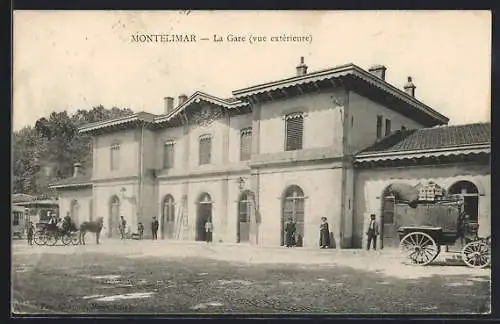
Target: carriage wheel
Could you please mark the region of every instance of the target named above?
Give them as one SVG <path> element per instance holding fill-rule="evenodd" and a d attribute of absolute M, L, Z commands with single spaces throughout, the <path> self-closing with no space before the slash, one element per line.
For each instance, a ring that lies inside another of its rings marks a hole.
<path fill-rule="evenodd" d="M 47 245 L 53 246 L 57 243 L 58 239 L 58 235 L 55 233 L 51 233 L 47 235 L 48 239 L 47 241 Z"/>
<path fill-rule="evenodd" d="M 400 243 L 400 248 L 408 257 L 412 264 L 421 265 L 426 265 L 435 260 L 438 255 L 440 251 L 440 247 L 436 245 L 436 243 L 433 238 L 429 235 L 425 233 L 421 232 L 412 232 L 403 237 Z"/>
<path fill-rule="evenodd" d="M 462 252 L 462 259 L 469 267 L 480 268 L 484 268 L 490 264 L 491 258 L 490 248 L 488 244 L 482 241 L 469 242 L 463 249 Z"/>
<path fill-rule="evenodd" d="M 33 239 L 34 243 L 40 246 L 45 245 L 47 244 L 47 240 L 48 240 L 47 236 L 45 232 L 36 232 L 34 235 Z"/>
<path fill-rule="evenodd" d="M 65 245 L 73 244 L 73 237 L 72 233 L 68 233 L 70 232 L 63 234 L 61 238 L 62 243 Z"/>

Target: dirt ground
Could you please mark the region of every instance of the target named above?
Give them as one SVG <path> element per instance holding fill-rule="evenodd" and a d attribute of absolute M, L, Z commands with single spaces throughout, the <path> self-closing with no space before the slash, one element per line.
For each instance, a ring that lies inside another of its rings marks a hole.
<path fill-rule="evenodd" d="M 22 241 L 14 242 L 12 250 L 12 308 L 15 313 L 93 313 L 145 313 L 168 314 L 240 313 L 266 314 L 301 313 L 436 314 L 487 313 L 490 309 L 490 269 L 474 269 L 463 266 L 460 262 L 451 262 L 448 255 L 444 254 L 433 264 L 425 267 L 405 265 L 402 256 L 395 250 L 374 251 L 267 248 L 261 247 L 156 241 L 119 241 L 107 240 L 98 246 L 93 242 L 85 246 L 28 246 Z"/>

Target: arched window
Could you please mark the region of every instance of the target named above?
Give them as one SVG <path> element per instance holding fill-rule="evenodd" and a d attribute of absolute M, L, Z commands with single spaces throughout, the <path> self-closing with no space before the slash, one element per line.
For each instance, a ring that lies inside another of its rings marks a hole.
<path fill-rule="evenodd" d="M 241 130 L 240 139 L 240 161 L 244 161 L 249 160 L 251 156 L 252 132 L 252 128 L 249 127 Z"/>
<path fill-rule="evenodd" d="M 249 241 L 250 218 L 251 216 L 252 200 L 251 191 L 244 191 L 241 195 L 238 204 L 238 212 L 237 235 L 237 242 L 245 242 Z"/>
<path fill-rule="evenodd" d="M 286 131 L 285 149 L 286 151 L 301 150 L 303 146 L 303 130 L 304 118 L 303 113 L 299 113 L 295 113 L 289 114 L 285 117 L 286 127 L 285 133 Z"/>
<path fill-rule="evenodd" d="M 305 199 L 303 191 L 301 188 L 295 185 L 292 185 L 285 190 L 283 197 L 283 204 L 281 224 L 282 224 L 281 237 L 281 245 L 284 245 L 284 240 L 285 236 L 284 229 L 284 225 L 287 220 L 292 219 L 296 224 L 296 236 L 297 246 L 302 246 L 302 242 L 304 237 L 304 205 Z"/>
<path fill-rule="evenodd" d="M 116 144 L 111 145 L 110 152 L 110 169 L 113 170 L 118 170 L 120 165 L 120 146 L 118 143 L 114 143 Z"/>
<path fill-rule="evenodd" d="M 472 182 L 468 181 L 458 181 L 451 186 L 448 190 L 448 194 L 461 194 L 464 199 L 464 212 L 470 216 L 471 221 L 478 222 L 478 215 L 479 193 L 478 188 Z"/>
<path fill-rule="evenodd" d="M 209 164 L 211 163 L 211 156 L 212 140 L 211 135 L 206 134 L 199 137 L 199 163 L 200 165 Z"/>

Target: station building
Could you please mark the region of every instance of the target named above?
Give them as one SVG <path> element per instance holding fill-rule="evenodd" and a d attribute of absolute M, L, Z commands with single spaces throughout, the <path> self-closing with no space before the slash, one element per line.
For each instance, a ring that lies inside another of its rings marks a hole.
<path fill-rule="evenodd" d="M 430 182 L 437 183 L 448 192 L 466 194 L 466 209 L 479 221 L 482 236 L 490 232 L 490 123 L 448 126 L 448 118 L 415 98 L 416 86 L 409 76 L 401 90 L 385 81 L 386 67 L 378 65 L 365 70 L 352 63 L 310 73 L 302 58 L 294 76 L 233 91 L 231 98 L 219 98 L 198 90 L 190 96 L 180 95 L 176 104 L 171 96 L 164 98 L 164 115 L 141 112 L 124 117 L 83 126 L 79 131 L 93 137 L 93 168 L 85 171 L 76 163 L 74 176 L 50 185 L 58 191 L 61 214 L 69 212 L 77 222 L 104 217 L 104 237 L 118 237 L 118 219 L 123 215 L 134 233 L 138 222 L 145 224 L 145 237 L 151 236 L 150 223 L 155 215 L 160 221 L 159 237 L 164 240 L 202 241 L 205 237 L 204 222 L 212 218 L 214 242 L 277 246 L 284 244 L 284 222 L 291 217 L 297 222 L 298 246 L 318 247 L 320 218 L 326 216 L 330 225 L 332 245 L 337 248 L 358 248 L 363 246 L 369 214 L 377 215 L 383 232 L 379 239 L 387 246 L 394 244 L 393 218 L 384 206 L 388 187 L 396 183 L 424 186 Z"/>

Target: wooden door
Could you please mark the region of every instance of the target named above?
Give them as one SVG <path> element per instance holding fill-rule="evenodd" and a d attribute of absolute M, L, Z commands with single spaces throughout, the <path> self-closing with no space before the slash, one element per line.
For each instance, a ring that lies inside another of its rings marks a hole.
<path fill-rule="evenodd" d="M 391 196 L 383 197 L 381 224 L 380 228 L 381 232 L 381 248 L 386 248 L 397 247 L 399 244 L 399 239 L 395 222 L 394 211 L 395 213 L 395 198 Z"/>

